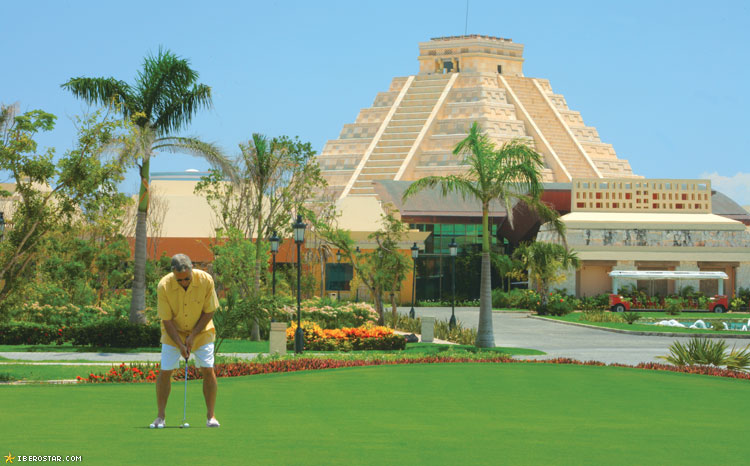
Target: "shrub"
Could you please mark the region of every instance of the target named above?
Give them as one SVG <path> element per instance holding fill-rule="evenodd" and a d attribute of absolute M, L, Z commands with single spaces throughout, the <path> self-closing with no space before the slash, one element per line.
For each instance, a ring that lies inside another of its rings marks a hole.
<path fill-rule="evenodd" d="M 501 288 L 496 288 L 492 293 L 493 308 L 502 308 L 525 309 L 534 310 L 537 302 L 540 301 L 540 297 L 538 293 L 533 290 L 525 289 L 513 289 L 509 292 L 504 292 Z"/>
<path fill-rule="evenodd" d="M 93 306 L 79 306 L 72 304 L 55 305 L 33 302 L 22 306 L 22 307 L 11 314 L 14 321 L 44 324 L 54 326 L 70 326 L 78 324 L 84 324 L 96 321 L 108 315 L 107 311 L 99 307 Z"/>
<path fill-rule="evenodd" d="M 45 345 L 53 343 L 61 344 L 66 340 L 67 332 L 65 328 L 45 324 L 29 322 L 11 322 L 0 324 L 0 344 L 11 345 Z"/>
<path fill-rule="evenodd" d="M 581 302 L 575 297 L 554 292 L 550 294 L 547 304 L 543 305 L 540 300 L 536 305 L 534 309 L 539 315 L 546 315 L 563 316 L 568 314 L 574 310 Z"/>
<path fill-rule="evenodd" d="M 378 319 L 378 315 L 372 305 L 362 302 L 358 303 L 342 302 L 334 306 L 317 306 L 322 301 L 316 300 L 311 300 L 301 303 L 301 316 L 303 320 L 315 322 L 323 328 L 332 329 L 346 327 L 356 327 L 370 323 L 375 324 Z M 292 321 L 296 320 L 296 306 L 287 305 L 280 309 L 281 317 L 277 320 Z"/>
<path fill-rule="evenodd" d="M 581 298 L 581 302 L 580 309 L 585 311 L 598 310 L 609 310 L 609 294 L 604 293 L 595 296 L 585 297 Z"/>
<path fill-rule="evenodd" d="M 449 320 L 435 320 L 435 338 L 456 343 L 468 345 L 474 345 L 476 341 L 477 330 L 472 328 L 464 328 L 461 322 L 457 321 L 455 328 L 451 331 L 449 327 Z M 405 315 L 398 314 L 395 323 L 391 313 L 386 313 L 385 318 L 386 324 L 395 329 L 406 332 L 417 333 L 421 333 L 421 320 L 419 317 L 412 319 Z"/>
<path fill-rule="evenodd" d="M 750 288 L 740 287 L 737 294 L 740 299 L 741 299 L 746 303 L 750 303 Z"/>
<path fill-rule="evenodd" d="M 678 298 L 666 298 L 665 301 L 665 306 L 664 306 L 666 314 L 671 315 L 679 315 L 683 307 L 682 299 Z"/>
<path fill-rule="evenodd" d="M 492 290 L 492 307 L 501 309 L 504 308 L 510 308 L 510 300 L 509 293 L 507 293 L 501 288 L 497 288 Z"/>
<path fill-rule="evenodd" d="M 737 311 L 745 307 L 745 303 L 740 297 L 736 297 L 731 301 L 730 306 L 731 309 Z"/>
<path fill-rule="evenodd" d="M 622 314 L 618 313 L 614 313 L 606 311 L 596 310 L 598 311 L 584 311 L 578 319 L 582 321 L 595 322 L 611 322 L 620 323 L 624 321 Z"/>
<path fill-rule="evenodd" d="M 724 330 L 729 328 L 729 326 L 723 321 L 711 321 L 712 330 L 717 331 L 724 331 Z"/>
<path fill-rule="evenodd" d="M 71 327 L 66 334 L 66 339 L 70 340 L 75 345 L 85 346 L 130 348 L 135 347 L 156 347 L 160 345 L 161 330 L 157 323 L 145 325 L 131 323 L 124 319 L 110 319 L 91 324 Z"/>
<path fill-rule="evenodd" d="M 737 349 L 733 347 L 729 354 L 726 354 L 727 344 L 724 340 L 718 339 L 696 338 L 691 338 L 685 346 L 676 340 L 670 347 L 670 355 L 658 357 L 678 366 L 701 365 L 726 366 L 730 369 L 739 370 L 747 370 L 750 366 L 750 344 L 743 349 Z"/>
<path fill-rule="evenodd" d="M 635 322 L 641 318 L 640 314 L 636 312 L 625 312 L 623 313 L 622 314 L 622 319 L 627 323 L 632 325 Z"/>

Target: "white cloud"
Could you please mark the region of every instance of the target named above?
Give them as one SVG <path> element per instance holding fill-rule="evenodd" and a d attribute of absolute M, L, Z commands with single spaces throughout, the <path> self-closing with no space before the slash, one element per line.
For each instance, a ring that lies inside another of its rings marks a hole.
<path fill-rule="evenodd" d="M 732 176 L 725 176 L 715 173 L 705 173 L 701 174 L 700 178 L 711 180 L 712 188 L 726 195 L 739 204 L 743 206 L 750 206 L 750 173 L 745 173 L 739 172 Z"/>

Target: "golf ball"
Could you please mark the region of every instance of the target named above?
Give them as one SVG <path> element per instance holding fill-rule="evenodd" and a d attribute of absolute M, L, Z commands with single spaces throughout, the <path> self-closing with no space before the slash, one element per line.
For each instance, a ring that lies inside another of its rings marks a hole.
<path fill-rule="evenodd" d="M 184 422 L 183 427 L 186 428 L 190 427 L 189 423 L 185 423 Z"/>

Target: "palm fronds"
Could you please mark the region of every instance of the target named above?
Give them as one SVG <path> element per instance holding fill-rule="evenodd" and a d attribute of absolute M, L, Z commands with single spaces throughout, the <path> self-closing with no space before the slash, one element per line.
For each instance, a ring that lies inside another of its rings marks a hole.
<path fill-rule="evenodd" d="M 740 349 L 733 347 L 731 351 L 727 354 L 727 343 L 721 339 L 696 338 L 691 339 L 684 345 L 676 340 L 670 347 L 670 354 L 665 356 L 659 356 L 657 357 L 678 366 L 695 365 L 704 365 L 725 366 L 729 369 L 736 370 L 747 370 L 750 366 L 750 345 Z"/>

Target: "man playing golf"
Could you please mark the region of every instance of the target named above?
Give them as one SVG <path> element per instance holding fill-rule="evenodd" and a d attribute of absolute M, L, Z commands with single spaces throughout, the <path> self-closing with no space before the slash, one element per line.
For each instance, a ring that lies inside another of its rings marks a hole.
<path fill-rule="evenodd" d="M 212 320 L 213 314 L 219 305 L 212 277 L 207 273 L 193 268 L 190 258 L 182 253 L 172 257 L 171 264 L 172 272 L 161 279 L 157 288 L 158 304 L 157 310 L 161 323 L 161 368 L 156 381 L 156 389 L 158 414 L 150 428 L 161 428 L 165 427 L 165 410 L 170 393 L 173 370 L 178 368 L 181 357 L 187 360 L 191 353 L 195 355 L 196 364 L 202 374 L 203 382 L 203 390 L 207 411 L 207 427 L 220 427 L 214 415 L 217 387 L 217 380 L 213 370 L 215 329 Z"/>

